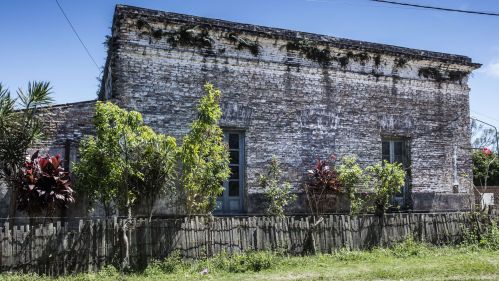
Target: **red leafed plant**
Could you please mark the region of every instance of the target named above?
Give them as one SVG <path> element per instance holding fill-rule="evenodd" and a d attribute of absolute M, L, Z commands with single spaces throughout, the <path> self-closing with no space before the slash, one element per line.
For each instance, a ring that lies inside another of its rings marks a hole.
<path fill-rule="evenodd" d="M 482 153 L 487 156 L 491 155 L 492 154 L 492 150 L 487 147 L 486 147 L 482 149 Z"/>
<path fill-rule="evenodd" d="M 311 188 L 316 190 L 325 192 L 329 193 L 334 192 L 340 192 L 340 184 L 338 178 L 338 174 L 334 167 L 332 162 L 335 160 L 335 156 L 331 156 L 330 161 L 318 159 L 313 170 L 308 170 L 309 181 L 307 185 Z"/>
<path fill-rule="evenodd" d="M 39 213 L 45 210 L 47 216 L 52 216 L 57 208 L 62 209 L 75 202 L 74 197 L 74 192 L 71 186 L 70 175 L 61 166 L 62 160 L 59 155 L 53 156 L 40 156 L 37 150 L 24 164 L 22 172 L 22 183 L 18 195 L 18 210 L 25 211 L 30 215 Z"/>
<path fill-rule="evenodd" d="M 338 177 L 338 173 L 334 166 L 335 156 L 333 155 L 327 160 L 318 159 L 313 170 L 308 170 L 308 179 L 305 185 L 305 190 L 311 211 L 316 215 L 318 215 L 324 212 L 326 208 L 325 204 L 328 199 L 328 195 L 338 193 L 341 191 L 341 186 Z"/>

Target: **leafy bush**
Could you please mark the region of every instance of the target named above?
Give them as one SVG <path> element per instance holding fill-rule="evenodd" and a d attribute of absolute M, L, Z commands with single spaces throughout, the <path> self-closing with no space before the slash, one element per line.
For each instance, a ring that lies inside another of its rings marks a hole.
<path fill-rule="evenodd" d="M 277 158 L 273 156 L 268 167 L 265 175 L 261 175 L 259 179 L 260 184 L 263 189 L 264 187 L 264 193 L 266 197 L 269 201 L 269 205 L 265 211 L 270 215 L 279 216 L 281 217 L 285 215 L 284 208 L 291 203 L 296 200 L 296 195 L 293 193 L 291 193 L 291 184 L 288 182 L 281 183 L 281 178 L 282 172 L 280 168 L 280 164 Z"/>
<path fill-rule="evenodd" d="M 359 212 L 362 208 L 363 200 L 358 195 L 358 187 L 366 184 L 367 179 L 363 169 L 360 166 L 357 161 L 357 157 L 354 155 L 348 155 L 341 158 L 341 163 L 338 168 L 338 179 L 344 191 L 347 195 L 350 201 L 350 213 L 354 214 Z"/>
<path fill-rule="evenodd" d="M 424 256 L 428 254 L 429 250 L 427 245 L 421 242 L 418 242 L 414 240 L 413 236 L 408 236 L 405 240 L 392 246 L 391 249 L 392 254 L 397 257 L 404 258 L 416 256 Z"/>
<path fill-rule="evenodd" d="M 148 265 L 144 271 L 145 276 L 156 276 L 164 274 L 171 274 L 175 273 L 179 271 L 184 267 L 185 267 L 185 263 L 183 262 L 181 257 L 179 251 L 174 251 L 166 258 L 162 260 L 152 260 Z"/>
<path fill-rule="evenodd" d="M 368 174 L 368 179 L 370 184 L 373 188 L 374 192 L 371 196 L 374 203 L 374 209 L 377 214 L 383 214 L 391 205 L 390 203 L 393 195 L 400 191 L 400 189 L 405 183 L 405 172 L 401 163 L 389 163 L 388 161 L 384 160 L 382 164 L 380 163 L 366 167 L 366 171 Z"/>
<path fill-rule="evenodd" d="M 339 193 L 341 189 L 340 182 L 338 178 L 338 173 L 334 167 L 335 156 L 331 156 L 329 160 L 324 160 L 318 159 L 313 170 L 308 170 L 308 179 L 304 186 L 307 197 L 312 213 L 316 214 L 316 215 L 324 213 L 324 203 L 328 195 L 332 194 Z"/>
<path fill-rule="evenodd" d="M 74 173 L 77 179 L 76 183 L 79 190 L 87 196 L 89 206 L 98 201 L 102 202 L 107 216 L 112 215 L 112 206 L 116 205 L 126 213 L 120 215 L 130 215 L 132 205 L 136 203 L 136 199 L 144 200 L 149 208 L 149 215 L 151 215 L 154 200 L 161 194 L 169 190 L 173 190 L 174 185 L 173 181 L 176 170 L 176 142 L 174 138 L 155 133 L 152 129 L 144 124 L 141 113 L 134 111 L 128 111 L 108 102 L 97 102 L 94 123 L 96 130 L 96 136 L 89 136 L 82 140 L 79 149 L 80 159 L 74 166 Z"/>
<path fill-rule="evenodd" d="M 64 171 L 61 165 L 62 160 L 59 154 L 52 157 L 48 155 L 44 156 L 40 156 L 37 150 L 24 164 L 22 171 L 23 175 L 22 185 L 18 193 L 18 210 L 27 211 L 31 216 L 45 210 L 47 216 L 52 216 L 57 208 L 62 209 L 66 208 L 75 201 L 73 196 L 74 192 L 71 188 L 71 182 L 69 173 Z"/>
<path fill-rule="evenodd" d="M 479 222 L 474 224 L 468 229 L 463 229 L 463 240 L 461 244 L 463 247 L 480 248 L 491 250 L 499 250 L 499 228 L 497 222 L 493 221 L 487 225 L 480 225 L 479 227 Z"/>
<path fill-rule="evenodd" d="M 223 132 L 218 124 L 222 114 L 219 102 L 221 94 L 219 90 L 215 88 L 210 84 L 206 84 L 204 88 L 206 93 L 201 99 L 198 105 L 198 118 L 192 123 L 190 132 L 185 136 L 180 150 L 181 174 L 180 183 L 183 189 L 185 206 L 187 214 L 206 214 L 211 212 L 214 208 L 216 203 L 216 199 L 224 190 L 223 183 L 230 176 L 229 159 L 229 154 L 227 146 L 223 140 Z"/>
<path fill-rule="evenodd" d="M 160 266 L 163 272 L 166 273 L 174 273 L 181 269 L 184 265 L 179 251 L 174 251 L 166 258 L 161 262 Z"/>
<path fill-rule="evenodd" d="M 143 273 L 146 276 L 151 277 L 158 276 L 164 274 L 164 273 L 161 267 L 161 261 L 157 260 L 151 260 L 145 269 Z"/>
<path fill-rule="evenodd" d="M 98 271 L 97 276 L 100 278 L 106 278 L 119 276 L 119 272 L 115 267 L 111 265 L 107 265 L 100 270 Z"/>
<path fill-rule="evenodd" d="M 213 258 L 211 262 L 216 269 L 224 271 L 233 273 L 250 271 L 257 272 L 262 270 L 269 269 L 276 266 L 279 261 L 279 259 L 276 255 L 271 252 L 259 251 L 260 252 L 252 251 L 241 253 L 235 253 L 231 256 L 227 255 L 227 253 L 223 252 Z"/>
<path fill-rule="evenodd" d="M 139 177 L 134 177 L 131 182 L 137 197 L 140 201 L 144 202 L 148 212 L 149 219 L 151 220 L 154 204 L 158 196 L 163 196 L 168 195 L 173 196 L 175 193 L 175 184 L 177 168 L 177 147 L 175 138 L 161 134 L 157 134 L 147 127 L 141 136 L 141 144 L 135 148 L 131 157 L 135 160 L 132 164 L 138 172 Z"/>

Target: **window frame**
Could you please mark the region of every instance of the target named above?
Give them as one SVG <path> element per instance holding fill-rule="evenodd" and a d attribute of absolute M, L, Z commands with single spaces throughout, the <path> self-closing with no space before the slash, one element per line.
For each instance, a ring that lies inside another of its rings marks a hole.
<path fill-rule="evenodd" d="M 245 142 L 245 130 L 229 129 L 223 129 L 224 141 L 228 146 L 229 156 L 232 151 L 238 151 L 239 155 L 238 164 L 229 163 L 229 167 L 238 167 L 238 174 L 239 174 L 237 179 L 232 179 L 230 178 L 223 183 L 224 188 L 224 192 L 217 199 L 217 207 L 215 210 L 215 214 L 221 214 L 225 215 L 230 214 L 239 214 L 244 213 L 245 208 L 244 204 L 245 192 L 245 175 L 246 169 L 245 156 L 245 152 L 246 147 Z M 238 134 L 238 149 L 229 149 L 229 139 L 231 134 Z M 236 196 L 230 196 L 230 182 L 239 182 L 239 194 Z M 230 210 L 230 201 L 239 199 L 239 210 Z"/>
<path fill-rule="evenodd" d="M 392 163 L 397 162 L 401 163 L 406 173 L 405 183 L 399 192 L 392 197 L 393 203 L 398 204 L 401 208 L 406 209 L 410 209 L 411 195 L 411 159 L 410 138 L 404 137 L 385 136 L 381 136 L 381 157 L 382 161 L 387 160 L 383 151 L 383 146 L 385 142 L 389 143 L 389 156 L 388 162 Z M 395 143 L 401 143 L 401 162 L 395 160 L 396 156 L 395 151 Z"/>

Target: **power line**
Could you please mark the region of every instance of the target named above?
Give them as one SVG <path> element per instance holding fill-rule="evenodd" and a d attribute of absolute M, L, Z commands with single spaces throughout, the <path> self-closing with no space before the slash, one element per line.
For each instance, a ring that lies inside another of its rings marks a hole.
<path fill-rule="evenodd" d="M 401 2 L 382 0 L 370 0 L 368 1 L 383 3 L 395 5 L 413 7 L 425 9 L 429 9 L 441 11 L 454 12 L 455 12 L 480 15 L 495 16 L 499 16 L 499 13 L 489 12 L 479 11 L 465 10 L 448 8 L 432 6 L 428 6 L 415 4 Z"/>
<path fill-rule="evenodd" d="M 97 68 L 99 71 L 100 69 L 100 68 L 91 54 L 76 30 L 66 14 L 63 9 L 58 0 L 55 0 L 59 8 L 63 15 L 66 19 L 71 28 L 78 39 L 85 50 L 87 54 L 93 63 Z"/>
<path fill-rule="evenodd" d="M 496 117 L 492 117 L 489 115 L 487 115 L 483 113 L 472 110 L 471 111 L 472 113 L 478 115 L 479 115 L 488 119 L 492 120 L 496 122 L 499 122 L 499 119 L 494 118 Z"/>

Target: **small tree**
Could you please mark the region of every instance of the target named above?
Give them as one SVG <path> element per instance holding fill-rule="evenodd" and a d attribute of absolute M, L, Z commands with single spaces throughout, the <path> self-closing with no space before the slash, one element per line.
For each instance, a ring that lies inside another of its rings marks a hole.
<path fill-rule="evenodd" d="M 482 148 L 484 149 L 474 151 L 472 156 L 473 160 L 473 174 L 474 184 L 477 186 L 481 186 L 485 188 L 489 185 L 494 185 L 499 184 L 499 159 L 496 154 L 487 148 Z"/>
<path fill-rule="evenodd" d="M 384 159 L 383 163 L 380 163 L 366 167 L 366 171 L 368 174 L 370 184 L 373 188 L 374 192 L 372 195 L 372 200 L 374 204 L 375 214 L 383 214 L 391 205 L 391 200 L 394 194 L 396 194 L 405 183 L 405 172 L 401 163 L 390 163 Z"/>
<path fill-rule="evenodd" d="M 204 87 L 206 94 L 200 101 L 198 105 L 198 118 L 192 123 L 190 132 L 184 138 L 180 151 L 181 173 L 180 180 L 180 184 L 184 193 L 185 206 L 187 214 L 206 214 L 211 212 L 215 208 L 216 199 L 224 190 L 223 183 L 230 176 L 229 161 L 229 155 L 227 147 L 223 140 L 223 133 L 218 124 L 222 114 L 219 102 L 221 93 L 218 89 L 214 88 L 211 84 L 207 83 Z"/>
<path fill-rule="evenodd" d="M 264 189 L 264 193 L 269 202 L 269 205 L 266 210 L 266 214 L 282 217 L 285 215 L 285 207 L 296 200 L 296 194 L 291 193 L 291 186 L 290 182 L 282 182 L 281 179 L 282 175 L 282 171 L 280 168 L 280 164 L 277 158 L 273 156 L 268 167 L 265 175 L 261 175 L 259 179 L 260 185 Z"/>
<path fill-rule="evenodd" d="M 10 191 L 9 216 L 12 220 L 15 216 L 17 207 L 18 190 L 22 187 L 22 170 L 27 150 L 42 136 L 42 122 L 39 116 L 39 108 L 48 105 L 52 102 L 51 96 L 51 88 L 49 82 L 30 82 L 25 93 L 21 88 L 17 92 L 17 98 L 12 98 L 10 92 L 0 84 L 0 180 L 5 180 Z"/>
<path fill-rule="evenodd" d="M 357 156 L 353 155 L 348 155 L 341 158 L 341 163 L 338 168 L 338 179 L 342 187 L 342 189 L 347 195 L 349 199 L 350 203 L 350 213 L 355 214 L 360 211 L 362 207 L 363 201 L 358 195 L 358 188 L 364 186 L 366 183 L 367 179 L 363 169 L 360 166 L 357 161 Z"/>
<path fill-rule="evenodd" d="M 472 156 L 473 162 L 473 180 L 474 186 L 479 186 L 482 188 L 479 192 L 480 195 L 479 200 L 481 203 L 485 192 L 486 193 L 489 185 L 499 185 L 499 159 L 496 153 L 495 153 L 488 148 L 483 148 L 483 149 L 474 151 Z"/>
<path fill-rule="evenodd" d="M 143 132 L 142 142 L 137 148 L 134 154 L 134 163 L 141 176 L 135 178 L 135 190 L 137 198 L 144 202 L 148 212 L 149 220 L 151 220 L 153 211 L 154 203 L 159 196 L 174 195 L 174 191 L 175 184 L 177 163 L 176 159 L 177 155 L 177 147 L 175 138 L 156 133 L 149 128 Z"/>
<path fill-rule="evenodd" d="M 73 165 L 73 173 L 76 179 L 75 186 L 80 195 L 85 195 L 87 208 L 91 209 L 96 202 L 100 202 L 103 206 L 106 217 L 114 214 L 113 207 L 118 192 L 116 188 L 120 170 L 112 163 L 112 159 L 107 156 L 104 149 L 100 145 L 101 142 L 92 136 L 84 138 L 80 143 L 79 148 L 79 161 Z"/>
<path fill-rule="evenodd" d="M 88 206 L 91 206 L 94 202 L 99 201 L 103 204 L 107 215 L 111 214 L 112 206 L 117 205 L 129 218 L 131 215 L 131 208 L 138 197 L 143 197 L 151 209 L 154 199 L 170 186 L 175 172 L 174 166 L 176 154 L 176 147 L 174 138 L 155 133 L 150 127 L 144 125 L 141 114 L 135 111 L 127 111 L 109 102 L 97 102 L 94 122 L 96 129 L 96 137 L 88 136 L 80 144 L 80 161 L 75 164 L 74 170 L 77 180 L 77 188 L 85 193 L 88 199 Z"/>

